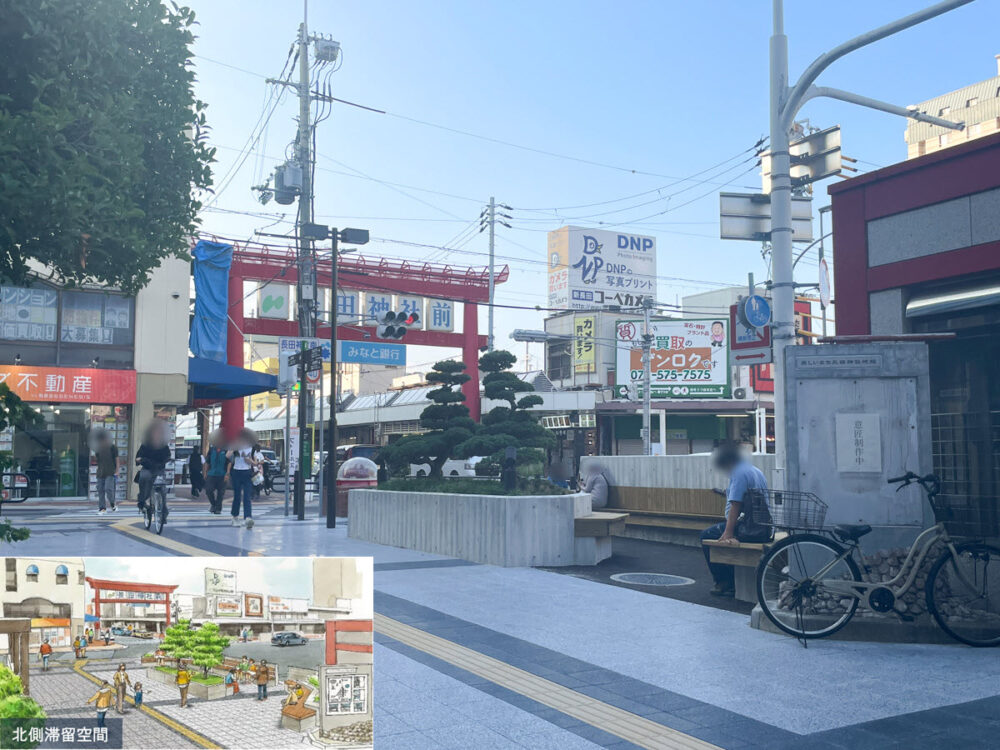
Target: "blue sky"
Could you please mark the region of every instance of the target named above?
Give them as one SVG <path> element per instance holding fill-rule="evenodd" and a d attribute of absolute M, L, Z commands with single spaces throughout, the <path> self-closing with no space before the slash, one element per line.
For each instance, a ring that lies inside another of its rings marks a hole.
<path fill-rule="evenodd" d="M 329 79 L 335 96 L 387 111 L 386 116 L 339 105 L 318 131 L 317 214 L 325 224 L 368 228 L 375 238 L 439 246 L 448 243 L 476 218 L 490 195 L 514 207 L 514 228 L 498 231 L 497 255 L 512 266 L 511 281 L 498 287 L 497 302 L 522 306 L 545 305 L 545 232 L 565 224 L 559 217 L 625 208 L 663 194 L 664 200 L 597 218 L 624 222 L 667 210 L 630 229 L 658 237 L 658 273 L 661 277 L 657 296 L 664 302 L 725 283 L 745 283 L 747 272 L 767 278 L 758 244 L 718 240 L 718 190 L 748 191 L 760 187 L 758 171 L 740 155 L 767 132 L 769 2 L 764 0 L 573 2 L 344 1 L 312 0 L 309 29 L 330 35 L 343 45 L 342 67 Z M 196 46 L 199 96 L 208 103 L 213 144 L 219 145 L 217 179 L 228 173 L 257 121 L 269 88 L 261 77 L 225 67 L 214 60 L 266 76 L 277 76 L 302 18 L 298 0 L 189 0 L 201 23 Z M 906 106 L 996 74 L 999 3 L 982 0 L 848 56 L 823 74 L 819 82 Z M 850 37 L 931 4 L 932 0 L 838 0 L 824 3 L 787 0 L 786 21 L 793 78 L 821 52 Z M 800 113 L 817 126 L 842 125 L 843 152 L 867 170 L 905 159 L 904 120 L 839 102 L 815 100 Z M 273 168 L 294 135 L 295 100 L 290 91 L 276 110 L 260 143 L 213 205 L 221 210 L 292 214 L 293 207 L 259 206 L 248 187 Z M 441 260 L 461 266 L 485 264 L 486 235 L 459 236 L 460 254 L 382 240 L 370 243 L 365 255 Z M 246 238 L 275 219 L 205 211 L 203 227 L 220 235 Z M 541 327 L 541 312 L 504 310 L 497 315 L 497 345 L 506 345 L 510 329 Z M 613 169 L 514 148 L 419 124 L 405 117 L 620 168 Z M 530 211 L 606 201 L 662 187 L 662 193 L 589 210 Z M 410 365 L 433 361 L 449 351 L 410 348 Z M 816 279 L 815 256 L 799 266 L 800 282 Z M 693 182 L 676 181 L 726 161 Z M 827 204 L 825 187 L 819 186 L 815 207 Z M 267 231 L 291 229 L 288 223 L 272 225 Z M 509 345 L 521 357 L 524 345 Z"/>
<path fill-rule="evenodd" d="M 91 557 L 85 559 L 86 574 L 91 577 L 134 582 L 178 585 L 177 593 L 204 595 L 205 568 L 210 567 L 237 572 L 237 591 L 296 598 L 311 599 L 313 558 L 303 557 L 268 558 L 178 558 L 165 565 L 163 558 L 130 557 L 110 558 Z"/>

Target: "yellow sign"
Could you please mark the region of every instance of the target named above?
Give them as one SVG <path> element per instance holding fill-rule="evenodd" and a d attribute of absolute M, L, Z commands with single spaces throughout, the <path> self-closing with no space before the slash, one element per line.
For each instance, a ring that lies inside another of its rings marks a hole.
<path fill-rule="evenodd" d="M 576 373 L 591 373 L 596 371 L 596 343 L 595 339 L 596 327 L 596 316 L 579 316 L 574 319 L 574 365 Z"/>

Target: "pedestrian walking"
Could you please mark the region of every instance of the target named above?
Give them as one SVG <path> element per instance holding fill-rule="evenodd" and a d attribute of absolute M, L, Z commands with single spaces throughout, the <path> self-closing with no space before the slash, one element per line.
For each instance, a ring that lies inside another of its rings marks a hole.
<path fill-rule="evenodd" d="M 182 660 L 179 659 L 177 663 L 177 671 L 175 680 L 180 692 L 180 707 L 188 707 L 187 699 L 188 689 L 190 684 L 191 678 L 190 672 L 184 666 Z"/>
<path fill-rule="evenodd" d="M 252 516 L 252 494 L 253 490 L 251 478 L 253 466 L 252 449 L 255 439 L 253 432 L 244 428 L 237 436 L 234 446 L 229 452 L 228 456 L 232 464 L 230 475 L 233 491 L 233 498 L 231 510 L 233 527 L 242 525 L 239 519 L 240 508 L 242 503 L 244 520 L 247 529 L 251 529 L 254 524 Z"/>
<path fill-rule="evenodd" d="M 49 639 L 45 639 L 39 648 L 39 652 L 42 663 L 42 667 L 43 671 L 47 671 L 49 663 L 49 659 L 53 650 L 50 644 Z"/>
<path fill-rule="evenodd" d="M 251 450 L 251 454 L 252 474 L 251 478 L 252 490 L 254 500 L 259 499 L 265 481 L 264 472 L 264 456 L 261 448 L 258 443 L 254 443 Z"/>
<path fill-rule="evenodd" d="M 260 701 L 267 700 L 268 696 L 267 692 L 269 675 L 269 669 L 265 660 L 261 660 L 260 664 L 257 666 L 256 675 L 256 681 L 258 693 L 257 700 Z"/>
<path fill-rule="evenodd" d="M 105 515 L 108 503 L 112 512 L 117 511 L 116 496 L 116 479 L 118 470 L 121 463 L 117 449 L 108 432 L 101 429 L 96 435 L 94 451 L 96 462 L 96 483 L 99 505 L 98 514 Z"/>
<path fill-rule="evenodd" d="M 210 445 L 205 457 L 203 466 L 205 491 L 210 505 L 210 512 L 214 514 L 221 514 L 225 493 L 226 483 L 229 478 L 230 465 L 222 433 L 217 430 L 210 436 Z"/>
<path fill-rule="evenodd" d="M 198 451 L 194 451 L 191 455 L 189 461 L 189 472 L 191 484 L 191 490 L 192 498 L 198 498 L 205 485 L 205 479 L 203 471 L 203 465 L 202 454 Z"/>
<path fill-rule="evenodd" d="M 136 682 L 133 689 L 134 695 L 134 701 L 136 709 L 140 711 L 143 701 L 143 694 L 144 696 L 143 686 L 141 682 Z"/>
<path fill-rule="evenodd" d="M 110 644 L 111 636 L 110 629 L 105 629 L 103 639 L 107 648 Z"/>
<path fill-rule="evenodd" d="M 103 680 L 100 689 L 87 702 L 88 704 L 96 701 L 97 721 L 97 726 L 102 728 L 105 727 L 105 720 L 106 714 L 110 707 L 112 702 L 113 691 L 108 681 Z"/>
<path fill-rule="evenodd" d="M 126 671 L 126 665 L 122 662 L 114 674 L 113 681 L 116 694 L 116 709 L 118 713 L 124 713 L 124 700 L 127 688 L 133 686 Z"/>

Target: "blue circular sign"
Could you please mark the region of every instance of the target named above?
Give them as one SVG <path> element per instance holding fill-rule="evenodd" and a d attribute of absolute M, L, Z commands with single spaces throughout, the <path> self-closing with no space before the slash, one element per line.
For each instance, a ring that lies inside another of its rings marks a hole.
<path fill-rule="evenodd" d="M 769 302 L 761 295 L 751 295 L 746 298 L 744 302 L 744 317 L 748 324 L 756 328 L 761 328 L 769 323 L 771 316 L 771 307 Z"/>

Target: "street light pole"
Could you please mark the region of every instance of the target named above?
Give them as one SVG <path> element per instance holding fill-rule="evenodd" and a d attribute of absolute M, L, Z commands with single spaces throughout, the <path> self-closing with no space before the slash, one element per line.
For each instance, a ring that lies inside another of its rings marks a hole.
<path fill-rule="evenodd" d="M 654 301 L 647 296 L 643 301 L 644 324 L 642 339 L 643 387 L 643 419 L 642 423 L 643 441 L 643 455 L 647 456 L 651 455 L 651 348 L 653 337 L 651 331 L 651 311 Z M 660 425 L 660 430 L 664 430 L 664 425 Z"/>
<path fill-rule="evenodd" d="M 488 318 L 488 351 L 494 351 L 494 303 L 495 281 L 494 264 L 495 242 L 495 199 L 491 195 L 488 210 L 489 234 L 489 288 L 488 295 L 489 299 Z"/>
<path fill-rule="evenodd" d="M 337 267 L 339 248 L 339 234 L 337 228 L 332 228 L 330 232 L 331 242 L 331 315 L 330 319 L 331 395 L 329 430 L 331 445 L 327 458 L 326 465 L 321 467 L 321 471 L 326 472 L 329 466 L 329 476 L 326 476 L 326 528 L 336 528 L 336 455 L 339 438 L 338 433 L 337 410 L 339 395 L 337 339 L 337 303 Z"/>
<path fill-rule="evenodd" d="M 794 342 L 794 293 L 792 227 L 791 221 L 792 185 L 790 173 L 789 132 L 798 110 L 809 99 L 820 96 L 830 97 L 954 129 L 962 129 L 965 123 L 956 123 L 832 88 L 819 88 L 813 85 L 817 77 L 833 62 L 851 52 L 973 1 L 969 0 L 946 0 L 854 38 L 817 57 L 806 69 L 792 87 L 789 82 L 788 63 L 788 42 L 783 23 L 783 0 L 773 0 L 773 29 L 770 41 L 770 111 L 772 288 L 773 306 L 772 338 L 774 353 L 776 462 L 781 484 L 786 484 L 785 349 Z"/>

